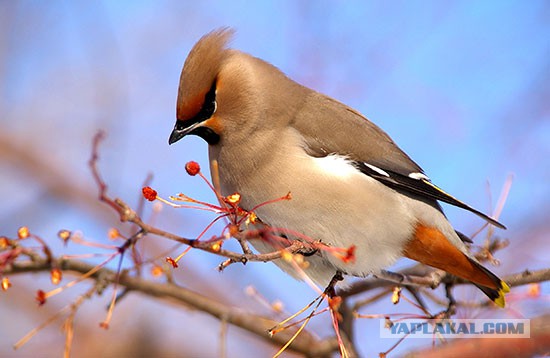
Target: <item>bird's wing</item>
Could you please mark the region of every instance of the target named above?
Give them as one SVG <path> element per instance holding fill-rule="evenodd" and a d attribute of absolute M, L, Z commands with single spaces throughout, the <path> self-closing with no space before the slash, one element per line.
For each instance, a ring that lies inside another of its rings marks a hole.
<path fill-rule="evenodd" d="M 432 183 L 420 167 L 405 153 L 397 146 L 387 134 L 359 113 L 339 102 L 316 92 L 312 92 L 295 115 L 291 124 L 300 134 L 303 138 L 306 151 L 313 156 L 324 156 L 334 154 L 345 156 L 363 173 L 398 191 L 409 193 L 430 201 L 442 201 L 469 211 L 479 216 L 490 223 L 500 228 L 506 228 L 501 223 L 450 195 Z"/>

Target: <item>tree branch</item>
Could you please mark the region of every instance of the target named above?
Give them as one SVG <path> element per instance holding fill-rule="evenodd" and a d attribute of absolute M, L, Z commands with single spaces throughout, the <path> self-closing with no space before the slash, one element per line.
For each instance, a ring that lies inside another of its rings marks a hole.
<path fill-rule="evenodd" d="M 120 274 L 118 284 L 129 290 L 139 292 L 149 296 L 168 300 L 209 314 L 219 319 L 248 331 L 275 345 L 284 345 L 292 336 L 294 332 L 290 329 L 282 331 L 271 337 L 266 332 L 278 323 L 270 318 L 252 314 L 243 310 L 212 299 L 196 292 L 170 283 L 161 283 L 125 274 Z M 57 266 L 61 270 L 84 274 L 94 269 L 94 265 L 79 260 L 67 259 L 60 259 L 49 262 L 45 258 L 34 261 L 15 262 L 4 270 L 3 274 L 17 274 L 33 272 L 48 271 Z M 333 352 L 338 350 L 338 344 L 335 338 L 319 340 L 304 330 L 291 345 L 289 349 L 307 356 L 326 356 Z M 116 272 L 107 268 L 102 268 L 89 277 L 96 280 L 100 279 L 113 284 L 116 278 Z"/>
<path fill-rule="evenodd" d="M 383 273 L 377 277 L 369 278 L 355 283 L 339 293 L 342 296 L 347 297 L 378 288 L 386 287 L 396 285 L 436 288 L 440 283 L 448 280 L 452 276 L 441 270 L 435 270 L 422 265 L 416 265 L 410 268 L 402 270 L 397 273 Z M 527 270 L 517 273 L 505 276 L 502 279 L 511 287 L 515 287 L 528 284 L 550 281 L 550 269 L 543 269 L 534 271 Z M 468 281 L 464 280 L 458 278 L 452 283 L 456 285 L 465 284 L 472 284 Z"/>

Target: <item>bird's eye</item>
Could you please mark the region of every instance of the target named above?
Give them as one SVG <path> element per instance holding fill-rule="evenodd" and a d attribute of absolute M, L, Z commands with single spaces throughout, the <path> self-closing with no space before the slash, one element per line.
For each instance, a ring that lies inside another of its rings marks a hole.
<path fill-rule="evenodd" d="M 170 139 L 170 144 L 187 134 L 191 134 L 200 136 L 210 144 L 215 144 L 219 142 L 220 138 L 218 134 L 214 132 L 214 130 L 203 123 L 212 117 L 217 108 L 216 97 L 216 83 L 215 80 L 211 87 L 205 96 L 203 104 L 199 112 L 191 118 L 184 120 L 176 120 L 174 131 L 176 134 L 177 139 Z"/>

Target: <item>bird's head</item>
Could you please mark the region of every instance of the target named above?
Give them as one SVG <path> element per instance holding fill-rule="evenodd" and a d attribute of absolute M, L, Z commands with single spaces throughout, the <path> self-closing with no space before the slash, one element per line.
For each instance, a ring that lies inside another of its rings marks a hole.
<path fill-rule="evenodd" d="M 176 110 L 176 123 L 169 139 L 170 144 L 174 143 L 189 134 L 198 135 L 211 145 L 215 145 L 226 139 L 234 144 L 243 139 L 256 136 L 266 124 L 265 118 L 269 118 L 268 125 L 272 128 L 282 124 L 291 117 L 288 112 L 298 107 L 293 103 L 298 99 L 304 88 L 292 81 L 275 67 L 264 61 L 239 51 L 226 48 L 227 44 L 234 32 L 229 27 L 207 33 L 195 44 L 185 61 L 180 78 Z"/>
<path fill-rule="evenodd" d="M 203 37 L 197 42 L 188 55 L 181 73 L 176 108 L 176 123 L 169 139 L 169 144 L 175 143 L 186 135 L 191 134 L 200 136 L 210 144 L 216 144 L 220 139 L 220 122 L 217 115 L 220 78 L 220 73 L 224 62 L 228 56 L 226 45 L 234 31 L 225 28 L 211 32 Z"/>

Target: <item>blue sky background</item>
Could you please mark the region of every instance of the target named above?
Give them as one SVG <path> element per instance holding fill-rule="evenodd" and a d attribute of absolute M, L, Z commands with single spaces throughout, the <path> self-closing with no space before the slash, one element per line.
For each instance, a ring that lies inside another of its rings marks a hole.
<path fill-rule="evenodd" d="M 439 186 L 481 210 L 490 212 L 509 173 L 515 180 L 501 219 L 510 229 L 497 235 L 510 239 L 510 247 L 497 255 L 502 265 L 491 269 L 502 275 L 528 269 L 548 267 L 550 192 L 550 2 L 534 1 L 459 1 L 270 1 L 145 1 L 49 2 L 25 1 L 0 3 L 0 194 L 0 234 L 13 236 L 19 226 L 26 225 L 51 243 L 58 254 L 64 252 L 54 237 L 59 229 L 81 230 L 87 238 L 104 242 L 108 228 L 118 223 L 114 214 L 95 200 L 95 188 L 87 166 L 91 140 L 99 128 L 109 134 L 101 149 L 101 169 L 112 195 L 136 203 L 145 176 L 154 173 L 153 185 L 164 197 L 180 192 L 213 202 L 213 196 L 201 182 L 184 174 L 183 165 L 192 159 L 207 167 L 207 145 L 198 138 L 188 138 L 169 148 L 166 141 L 175 121 L 175 102 L 180 70 L 187 53 L 200 36 L 220 26 L 232 26 L 238 31 L 231 45 L 273 63 L 293 79 L 356 108 L 389 133 Z M 82 310 L 81 335 L 122 342 L 129 327 L 148 327 L 158 344 L 173 352 L 217 353 L 218 323 L 204 314 L 188 312 L 135 295 L 118 307 L 110 332 L 95 332 L 107 298 L 101 297 Z M 177 279 L 201 292 L 237 305 L 247 299 L 241 291 L 252 284 L 270 300 L 281 299 L 291 313 L 306 304 L 314 295 L 308 287 L 292 280 L 268 263 L 232 267 L 222 275 L 214 271 L 221 259 L 196 251 L 187 257 Z M 55 355 L 62 351 L 63 338 L 56 328 L 42 333 L 20 352 L 9 352 L 10 345 L 48 315 L 34 312 L 33 292 L 40 277 L 16 279 L 27 286 L 0 296 L 0 306 L 11 305 L 11 316 L 0 324 L 0 351 L 23 357 L 48 349 Z M 189 237 L 195 237 L 212 217 L 193 212 L 164 209 L 157 225 Z M 229 357 L 274 353 L 273 349 L 233 327 L 228 340 Z M 357 338 L 363 354 L 370 356 L 391 347 L 391 342 L 377 340 L 378 323 L 359 322 L 360 333 L 369 339 Z M 472 234 L 483 223 L 476 217 L 459 209 L 445 208 L 456 229 Z M 548 298 L 537 301 L 518 300 L 511 309 L 529 317 L 547 310 Z M 144 245 L 152 254 L 171 244 L 161 239 L 149 237 Z M 326 320 L 319 320 L 310 326 L 322 335 L 331 334 Z M 397 348 L 401 352 L 431 343 L 416 339 Z M 77 331 L 76 349 L 90 349 Z M 382 313 L 395 309 L 381 304 L 368 313 Z M 58 308 L 69 302 L 70 294 L 51 303 Z M 466 297 L 477 297 L 474 289 L 459 289 Z M 253 302 L 248 304 L 255 312 L 268 314 Z M 193 343 L 181 339 L 194 332 Z M 87 251 L 75 246 L 70 253 Z M 550 293 L 546 283 L 542 293 Z"/>

